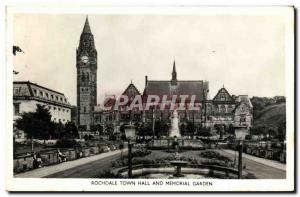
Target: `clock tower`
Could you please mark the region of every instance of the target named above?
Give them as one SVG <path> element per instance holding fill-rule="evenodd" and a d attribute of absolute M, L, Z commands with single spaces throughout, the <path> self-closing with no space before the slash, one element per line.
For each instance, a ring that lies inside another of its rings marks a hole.
<path fill-rule="evenodd" d="M 77 79 L 77 115 L 78 119 L 77 121 L 79 130 L 84 131 L 90 131 L 93 124 L 93 114 L 94 108 L 97 104 L 97 53 L 94 42 L 94 37 L 91 31 L 87 16 L 84 26 L 83 30 L 80 37 L 79 46 L 76 51 L 76 57 Z"/>

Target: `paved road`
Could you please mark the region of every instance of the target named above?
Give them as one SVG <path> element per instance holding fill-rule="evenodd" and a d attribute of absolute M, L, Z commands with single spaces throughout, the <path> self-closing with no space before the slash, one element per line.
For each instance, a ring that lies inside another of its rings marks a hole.
<path fill-rule="evenodd" d="M 94 162 L 101 161 L 102 163 L 107 165 L 111 163 L 111 161 L 121 155 L 121 152 L 126 153 L 127 153 L 127 149 L 122 150 L 124 151 L 118 150 L 112 151 L 105 153 L 94 155 L 88 157 L 82 158 L 76 160 L 65 162 L 59 164 L 47 166 L 29 171 L 21 173 L 15 174 L 14 177 L 17 178 L 40 178 L 49 176 L 55 174 L 61 174 L 66 171 L 73 169 L 77 169 L 77 167 L 88 165 Z M 96 170 L 92 168 L 91 170 Z"/>
<path fill-rule="evenodd" d="M 96 178 L 99 173 L 111 168 L 111 161 L 120 158 L 120 153 L 107 156 L 104 158 L 100 158 L 89 162 L 83 163 L 85 164 L 75 166 L 59 172 L 53 173 L 49 175 L 43 176 L 49 178 Z M 284 170 L 269 166 L 264 164 L 257 160 L 256 161 L 250 158 L 243 157 L 243 163 L 246 167 L 245 171 L 252 173 L 259 179 L 284 179 L 286 176 L 286 171 Z M 235 156 L 234 153 L 228 152 L 222 150 L 218 150 L 223 154 L 228 156 L 234 159 Z"/>
<path fill-rule="evenodd" d="M 109 156 L 92 162 L 75 167 L 64 171 L 49 175 L 44 177 L 45 178 L 97 178 L 97 175 L 105 170 L 109 169 L 113 166 L 111 166 L 111 161 L 115 160 L 119 158 L 120 158 L 121 154 L 115 154 L 110 156 Z M 126 153 L 123 153 L 123 156 L 126 156 Z"/>
<path fill-rule="evenodd" d="M 285 179 L 286 177 L 286 171 L 266 165 L 262 163 L 252 160 L 243 156 L 243 165 L 247 165 L 246 166 L 245 172 L 246 171 L 253 174 L 259 179 Z M 232 158 L 233 160 L 235 156 L 234 153 L 230 153 L 226 151 L 220 150 L 219 151 L 223 154 Z M 236 156 L 238 157 L 238 153 Z"/>

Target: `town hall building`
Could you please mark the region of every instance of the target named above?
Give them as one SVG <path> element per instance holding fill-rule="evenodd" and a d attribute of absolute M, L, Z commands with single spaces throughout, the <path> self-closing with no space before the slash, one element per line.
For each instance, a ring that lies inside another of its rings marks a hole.
<path fill-rule="evenodd" d="M 145 88 L 141 93 L 132 82 L 128 86 L 124 91 L 122 95 L 127 95 L 130 101 L 137 95 L 141 96 L 143 103 L 147 102 L 148 95 L 156 95 L 161 98 L 164 94 L 171 98 L 174 95 L 195 95 L 194 101 L 194 105 L 199 107 L 200 110 L 178 110 L 180 128 L 186 127 L 188 123 L 192 123 L 195 129 L 204 128 L 210 128 L 213 130 L 218 127 L 225 129 L 232 128 L 246 132 L 252 127 L 253 121 L 252 113 L 253 109 L 251 102 L 247 95 L 242 95 L 236 96 L 229 93 L 225 87 L 220 88 L 217 94 L 211 99 L 209 99 L 209 82 L 201 80 L 178 80 L 175 61 L 174 60 L 171 76 L 169 80 L 150 80 L 145 75 Z M 87 17 L 84 26 L 76 53 L 77 83 L 77 123 L 79 131 L 94 134 L 98 131 L 100 127 L 105 130 L 110 125 L 114 133 L 119 133 L 122 126 L 131 123 L 138 125 L 145 124 L 154 124 L 156 120 L 168 122 L 173 110 L 161 110 L 154 106 L 148 110 L 134 109 L 129 111 L 115 106 L 117 100 L 120 95 L 112 95 L 109 99 L 105 101 L 104 106 L 113 106 L 110 110 L 103 109 L 97 106 L 97 51 L 95 47 L 94 38 Z M 186 100 L 186 106 L 190 101 L 190 96 Z"/>

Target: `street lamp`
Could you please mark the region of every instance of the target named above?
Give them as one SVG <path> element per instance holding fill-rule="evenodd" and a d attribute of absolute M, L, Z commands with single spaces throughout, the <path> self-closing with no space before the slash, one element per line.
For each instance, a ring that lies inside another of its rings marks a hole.
<path fill-rule="evenodd" d="M 241 179 L 242 179 L 242 168 L 243 170 L 242 163 L 244 162 L 242 162 L 243 146 L 243 142 L 244 141 L 240 140 L 238 142 L 238 154 L 239 152 L 238 157 L 238 178 Z"/>
<path fill-rule="evenodd" d="M 125 125 L 124 127 L 125 133 L 125 135 L 128 141 L 128 177 L 131 178 L 132 176 L 132 147 L 133 143 L 132 140 L 135 139 L 136 133 L 136 131 L 135 126 L 130 123 L 129 125 Z"/>

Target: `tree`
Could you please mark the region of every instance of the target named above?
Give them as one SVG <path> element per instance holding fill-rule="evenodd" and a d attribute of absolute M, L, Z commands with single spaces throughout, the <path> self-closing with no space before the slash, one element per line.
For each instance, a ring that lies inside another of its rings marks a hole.
<path fill-rule="evenodd" d="M 155 122 L 155 126 L 154 130 L 155 132 L 155 136 L 159 137 L 165 135 L 169 134 L 168 133 L 168 127 L 167 122 L 166 122 L 162 120 L 156 120 Z"/>
<path fill-rule="evenodd" d="M 112 123 L 108 123 L 105 125 L 105 129 L 106 133 L 110 135 L 113 134 L 114 130 L 114 125 Z"/>
<path fill-rule="evenodd" d="M 200 131 L 196 134 L 202 137 L 211 137 L 212 135 L 210 131 L 210 128 L 202 127 L 200 127 L 199 130 Z"/>
<path fill-rule="evenodd" d="M 62 135 L 61 135 L 62 137 L 70 139 L 71 138 L 78 138 L 79 136 L 78 130 L 74 122 L 67 122 L 64 127 Z"/>
<path fill-rule="evenodd" d="M 234 135 L 235 134 L 235 130 L 233 125 L 231 124 L 230 124 L 227 131 L 230 135 Z"/>
<path fill-rule="evenodd" d="M 187 124 L 186 128 L 185 135 L 192 136 L 193 138 L 194 134 L 194 125 L 192 121 L 188 121 Z"/>
<path fill-rule="evenodd" d="M 151 124 L 147 123 L 143 124 L 139 127 L 138 128 L 137 133 L 138 135 L 143 137 L 144 140 L 145 138 L 145 136 L 152 136 L 152 128 Z"/>
<path fill-rule="evenodd" d="M 269 128 L 267 132 L 268 132 L 268 138 L 271 139 L 272 139 L 272 138 L 276 133 L 276 131 L 274 129 L 270 128 Z"/>
<path fill-rule="evenodd" d="M 47 139 L 51 138 L 54 134 L 53 132 L 54 128 L 54 124 L 51 120 L 51 115 L 48 109 L 43 106 L 37 104 L 37 108 L 35 112 L 26 112 L 21 115 L 21 118 L 16 120 L 16 127 L 21 130 L 22 130 L 26 133 L 29 138 L 43 139 Z"/>
<path fill-rule="evenodd" d="M 54 123 L 54 138 L 61 139 L 65 137 L 65 128 L 61 121 L 57 122 L 59 123 Z"/>
<path fill-rule="evenodd" d="M 280 122 L 278 125 L 278 129 L 277 127 L 278 133 L 278 138 L 280 141 L 284 141 L 286 138 L 286 121 L 282 121 L 284 122 Z"/>

